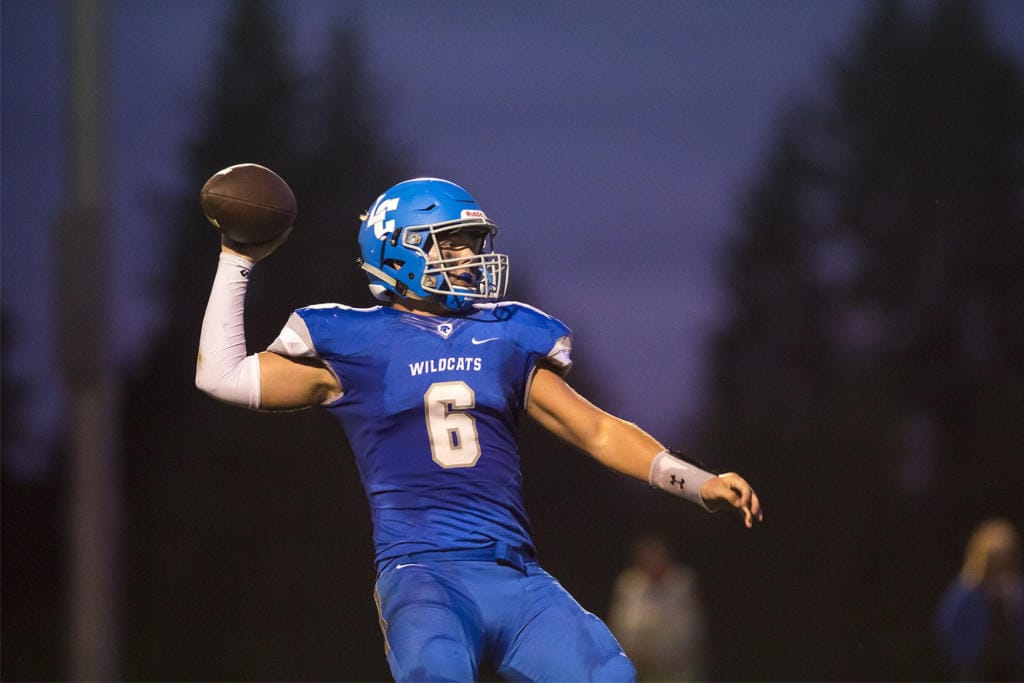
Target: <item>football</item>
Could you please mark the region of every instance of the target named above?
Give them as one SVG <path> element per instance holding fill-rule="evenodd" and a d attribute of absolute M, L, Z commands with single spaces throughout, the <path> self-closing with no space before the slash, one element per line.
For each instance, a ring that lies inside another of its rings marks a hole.
<path fill-rule="evenodd" d="M 209 221 L 230 239 L 241 244 L 261 244 L 275 239 L 292 226 L 297 214 L 297 204 L 292 190 L 284 180 L 269 168 L 253 163 L 242 163 L 222 169 L 209 178 L 201 189 L 200 196 L 203 211 Z"/>

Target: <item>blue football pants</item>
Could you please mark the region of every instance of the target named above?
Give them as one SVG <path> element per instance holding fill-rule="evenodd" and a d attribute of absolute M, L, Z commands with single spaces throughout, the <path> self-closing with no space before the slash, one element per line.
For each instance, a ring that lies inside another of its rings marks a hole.
<path fill-rule="evenodd" d="M 396 681 L 476 681 L 482 669 L 509 681 L 635 681 L 635 669 L 605 624 L 594 615 L 583 609 L 561 585 L 535 562 L 527 562 L 522 570 L 492 561 L 417 561 L 411 560 L 386 569 L 379 575 L 375 591 L 389 665 Z"/>

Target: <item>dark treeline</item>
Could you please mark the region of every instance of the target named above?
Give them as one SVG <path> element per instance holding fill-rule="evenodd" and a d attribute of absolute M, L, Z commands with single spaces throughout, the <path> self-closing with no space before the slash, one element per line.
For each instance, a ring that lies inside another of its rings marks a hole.
<path fill-rule="evenodd" d="M 759 176 L 749 189 L 740 214 L 740 231 L 722 267 L 733 302 L 728 321 L 714 342 L 709 452 L 714 460 L 749 473 L 766 500 L 769 523 L 747 550 L 753 582 L 736 572 L 713 573 L 713 591 L 725 600 L 712 615 L 724 630 L 742 613 L 744 642 L 754 635 L 755 648 L 718 660 L 724 678 L 759 678 L 751 659 L 774 679 L 932 679 L 946 676 L 928 628 L 940 591 L 958 570 L 963 546 L 972 527 L 988 515 L 1024 520 L 1019 494 L 1024 426 L 1024 226 L 1022 145 L 1024 137 L 1024 93 L 1018 68 L 993 45 L 978 9 L 968 2 L 929 3 L 923 16 L 888 0 L 877 4 L 844 53 L 829 63 L 826 90 L 793 103 L 782 117 Z M 716 561 L 727 565 L 731 549 L 724 546 Z"/>

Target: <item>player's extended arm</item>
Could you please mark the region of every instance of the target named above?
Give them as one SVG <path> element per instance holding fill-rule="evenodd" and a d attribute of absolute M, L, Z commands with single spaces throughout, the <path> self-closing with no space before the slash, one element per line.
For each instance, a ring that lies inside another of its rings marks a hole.
<path fill-rule="evenodd" d="M 759 501 L 750 485 L 739 475 L 732 473 L 715 476 L 671 455 L 662 444 L 636 425 L 603 411 L 573 390 L 560 376 L 548 369 L 541 367 L 535 372 L 528 400 L 527 412 L 544 427 L 565 441 L 589 454 L 608 467 L 658 486 L 672 493 L 702 504 L 710 510 L 734 508 L 743 515 L 747 527 L 763 518 Z"/>
<path fill-rule="evenodd" d="M 287 233 L 268 245 L 244 246 L 230 243 L 225 239 L 201 331 L 195 381 L 198 388 L 213 397 L 229 403 L 253 409 L 272 410 L 298 409 L 320 404 L 340 394 L 341 388 L 335 376 L 323 365 L 315 360 L 295 359 L 269 352 L 247 355 L 244 327 L 244 304 L 249 276 L 256 262 L 270 253 L 287 237 Z"/>

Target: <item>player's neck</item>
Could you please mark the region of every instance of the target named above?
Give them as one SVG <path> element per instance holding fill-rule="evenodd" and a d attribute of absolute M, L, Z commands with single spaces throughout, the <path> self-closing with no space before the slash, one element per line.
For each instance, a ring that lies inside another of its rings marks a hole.
<path fill-rule="evenodd" d="M 393 301 L 388 304 L 394 309 L 402 312 L 431 317 L 448 317 L 453 314 L 446 309 L 438 302 L 432 299 L 426 300 L 407 300 Z"/>

